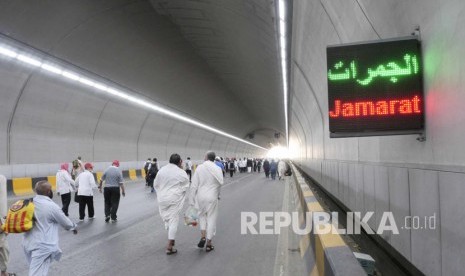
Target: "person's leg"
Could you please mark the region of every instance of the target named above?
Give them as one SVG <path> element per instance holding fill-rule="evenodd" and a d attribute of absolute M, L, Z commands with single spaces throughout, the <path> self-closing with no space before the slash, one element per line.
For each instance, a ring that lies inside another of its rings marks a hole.
<path fill-rule="evenodd" d="M 104 200 L 105 206 L 104 210 L 105 216 L 105 221 L 107 221 L 108 222 L 110 218 L 111 204 L 111 189 L 109 188 L 104 188 Z"/>
<path fill-rule="evenodd" d="M 199 224 L 201 232 L 201 236 L 202 238 L 206 238 L 207 221 L 207 218 L 205 214 L 203 214 L 199 216 Z"/>
<path fill-rule="evenodd" d="M 115 221 L 117 220 L 117 211 L 119 206 L 120 196 L 120 190 L 119 186 L 118 188 L 112 188 L 111 197 L 111 208 L 110 215 L 112 220 Z"/>
<path fill-rule="evenodd" d="M 216 225 L 218 213 L 218 204 L 216 204 L 211 206 L 207 213 L 207 219 L 206 240 L 206 251 L 208 252 L 214 249 L 214 247 L 212 244 L 212 239 L 213 237 L 216 233 Z"/>
<path fill-rule="evenodd" d="M 71 199 L 71 193 L 66 193 L 68 194 L 63 194 L 61 195 L 62 205 L 62 210 L 66 216 L 69 216 L 68 212 Z"/>
<path fill-rule="evenodd" d="M 230 170 L 230 176 L 232 179 L 234 172 L 233 170 Z"/>
<path fill-rule="evenodd" d="M 49 268 L 51 263 L 51 256 L 49 253 L 48 256 L 43 256 L 38 250 L 34 250 L 33 252 L 32 250 L 31 260 L 29 270 L 29 276 L 44 276 L 48 275 Z"/>
<path fill-rule="evenodd" d="M 169 255 L 177 252 L 177 250 L 173 248 L 175 244 L 176 235 L 179 222 L 179 216 L 175 216 L 174 218 L 169 221 L 168 226 L 168 244 L 166 248 L 166 253 L 169 254 Z"/>
<path fill-rule="evenodd" d="M 93 200 L 93 196 L 89 196 L 88 203 L 87 201 L 88 212 L 89 218 L 93 218 L 95 214 L 94 213 L 94 207 Z"/>
<path fill-rule="evenodd" d="M 216 205 L 210 209 L 207 213 L 207 226 L 206 233 L 207 243 L 212 240 L 213 237 L 216 233 L 216 226 L 218 214 L 218 205 Z"/>
<path fill-rule="evenodd" d="M 85 218 L 85 209 L 87 200 L 87 196 L 80 196 L 79 207 L 79 219 L 82 220 Z"/>
<path fill-rule="evenodd" d="M 175 240 L 176 238 L 177 231 L 179 222 L 179 218 L 180 217 L 176 216 L 174 218 L 169 221 L 168 230 L 168 239 L 171 240 Z"/>
<path fill-rule="evenodd" d="M 0 234 L 0 245 L 1 243 L 0 252 L 0 270 L 2 274 L 2 276 L 6 273 L 9 260 L 9 252 L 7 243 L 5 239 L 5 235 L 3 234 L 4 233 Z"/>

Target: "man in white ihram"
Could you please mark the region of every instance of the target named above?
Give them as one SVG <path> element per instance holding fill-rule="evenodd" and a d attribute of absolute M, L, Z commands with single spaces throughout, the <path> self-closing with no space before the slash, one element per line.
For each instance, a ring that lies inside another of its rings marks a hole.
<path fill-rule="evenodd" d="M 36 195 L 33 200 L 35 206 L 34 213 L 35 219 L 33 229 L 24 234 L 23 247 L 25 253 L 29 264 L 29 276 L 43 276 L 47 275 L 52 259 L 57 261 L 61 258 L 62 252 L 59 247 L 58 242 L 59 238 L 58 235 L 59 225 L 67 230 L 71 230 L 75 234 L 77 234 L 76 225 L 72 222 L 65 215 L 58 205 L 52 201 L 53 194 L 51 184 L 46 181 L 39 181 L 35 187 Z"/>
<path fill-rule="evenodd" d="M 168 231 L 168 244 L 166 248 L 166 254 L 171 255 L 177 253 L 177 249 L 174 249 L 176 234 L 179 221 L 179 217 L 183 207 L 189 183 L 189 179 L 186 172 L 182 168 L 182 161 L 179 154 L 172 154 L 170 157 L 169 164 L 166 165 L 159 170 L 154 181 L 154 185 L 157 195 L 160 215 L 165 224 L 165 227 Z"/>
<path fill-rule="evenodd" d="M 206 155 L 204 163 L 198 166 L 193 178 L 190 190 L 189 203 L 199 210 L 199 221 L 201 232 L 201 239 L 198 245 L 199 248 L 203 248 L 206 242 L 206 251 L 208 252 L 214 249 L 212 243 L 212 239 L 216 231 L 216 222 L 218 214 L 218 203 L 220 192 L 220 188 L 223 184 L 223 176 L 222 171 L 214 162 L 216 156 L 214 152 L 209 151 Z"/>

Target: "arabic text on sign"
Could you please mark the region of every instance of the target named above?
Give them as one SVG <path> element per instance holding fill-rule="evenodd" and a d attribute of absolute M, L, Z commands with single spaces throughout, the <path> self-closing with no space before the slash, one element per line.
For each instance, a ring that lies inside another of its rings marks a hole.
<path fill-rule="evenodd" d="M 416 55 L 404 54 L 405 67 L 402 67 L 395 62 L 391 61 L 385 64 L 379 65 L 376 69 L 368 68 L 367 71 L 367 77 L 363 79 L 358 79 L 357 76 L 358 73 L 356 63 L 355 61 L 351 61 L 348 67 L 343 67 L 344 63 L 341 61 L 337 62 L 334 66 L 337 72 L 333 72 L 331 68 L 328 72 L 328 79 L 331 81 L 338 81 L 349 80 L 353 79 L 359 84 L 363 86 L 367 86 L 376 78 L 388 78 L 392 83 L 396 83 L 400 77 L 418 74 L 419 70 L 419 64 Z"/>

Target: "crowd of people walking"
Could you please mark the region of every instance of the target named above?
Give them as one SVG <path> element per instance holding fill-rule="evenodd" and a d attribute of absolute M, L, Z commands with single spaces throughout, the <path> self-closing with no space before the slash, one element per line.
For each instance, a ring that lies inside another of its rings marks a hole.
<path fill-rule="evenodd" d="M 166 255 L 176 254 L 175 242 L 179 222 L 185 202 L 196 211 L 200 232 L 200 239 L 196 247 L 205 248 L 206 253 L 215 250 L 212 241 L 215 236 L 221 187 L 226 176 L 233 177 L 235 173 L 261 173 L 262 167 L 266 178 L 276 179 L 277 174 L 281 180 L 288 169 L 286 162 L 265 159 L 251 158 L 223 158 L 218 156 L 210 150 L 206 154 L 203 162 L 197 166 L 193 165 L 190 156 L 184 162 L 179 154 L 172 154 L 167 165 L 159 168 L 157 158 L 148 159 L 143 167 L 146 177 L 145 185 L 149 187 L 152 193 L 156 193 L 160 216 L 168 233 L 168 242 L 166 248 Z M 94 207 L 94 191 L 98 190 L 104 196 L 104 222 L 109 223 L 117 222 L 117 213 L 121 196 L 126 196 L 124 181 L 119 161 L 115 160 L 103 173 L 98 183 L 93 173 L 94 165 L 88 162 L 84 163 L 79 156 L 72 164 L 71 171 L 68 163 L 62 163 L 56 175 L 56 192 L 61 198 L 61 208 L 52 200 L 53 196 L 52 185 L 46 181 L 41 181 L 36 184 L 34 190 L 37 195 L 33 198 L 34 210 L 34 226 L 24 234 L 23 248 L 29 265 L 29 275 L 47 275 L 52 260 L 58 261 L 61 256 L 58 231 L 60 226 L 65 229 L 77 234 L 78 225 L 69 219 L 69 208 L 74 192 L 74 200 L 79 203 L 79 222 L 83 222 L 87 216 L 90 221 L 96 218 Z M 2 270 L 1 276 L 15 274 L 6 274 L 6 264 L 8 260 L 8 252 L 0 245 L 0 263 Z"/>

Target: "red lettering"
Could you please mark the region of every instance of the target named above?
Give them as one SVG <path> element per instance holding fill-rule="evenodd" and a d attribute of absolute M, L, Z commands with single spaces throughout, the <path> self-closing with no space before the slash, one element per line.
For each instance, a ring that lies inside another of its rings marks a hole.
<path fill-rule="evenodd" d="M 386 101 L 378 101 L 376 104 L 376 115 L 388 115 L 388 110 L 389 110 L 388 106 L 388 102 Z"/>
<path fill-rule="evenodd" d="M 413 109 L 414 113 L 421 113 L 421 111 L 419 107 L 419 104 L 420 100 L 418 96 L 415 96 L 412 101 L 413 101 Z"/>
<path fill-rule="evenodd" d="M 398 99 L 375 101 L 377 102 L 371 101 L 343 102 L 340 100 L 335 100 L 334 105 L 334 110 L 329 112 L 329 116 L 333 118 L 344 117 L 376 116 L 397 115 L 405 115 L 417 113 L 422 113 L 420 103 L 421 100 L 419 96 L 415 96 L 410 99 Z"/>
<path fill-rule="evenodd" d="M 395 104 L 400 102 L 397 100 L 392 100 L 390 101 L 389 102 L 389 114 L 393 115 L 394 113 L 395 115 Z"/>
<path fill-rule="evenodd" d="M 400 102 L 399 113 L 402 114 L 409 114 L 413 113 L 412 106 L 412 104 L 410 100 L 401 100 Z"/>
<path fill-rule="evenodd" d="M 335 117 L 339 117 L 340 113 L 341 100 L 340 102 L 340 100 L 336 100 L 335 103 L 335 109 L 334 111 L 330 111 L 329 116 L 334 118 Z"/>
<path fill-rule="evenodd" d="M 345 117 L 350 117 L 355 116 L 354 112 L 354 108 L 353 104 L 349 103 L 345 103 L 344 105 L 343 103 L 342 116 Z"/>
<path fill-rule="evenodd" d="M 360 116 L 361 112 L 360 113 L 360 108 L 362 108 L 362 114 L 363 116 L 372 115 L 376 115 L 375 112 L 375 110 L 373 102 L 359 102 L 355 103 L 355 112 L 356 116 Z M 368 108 L 370 109 L 368 112 Z"/>

